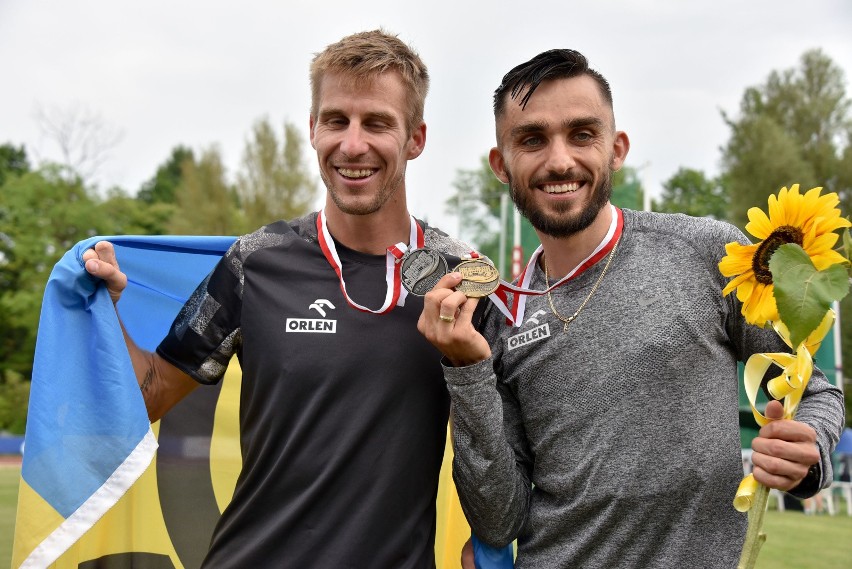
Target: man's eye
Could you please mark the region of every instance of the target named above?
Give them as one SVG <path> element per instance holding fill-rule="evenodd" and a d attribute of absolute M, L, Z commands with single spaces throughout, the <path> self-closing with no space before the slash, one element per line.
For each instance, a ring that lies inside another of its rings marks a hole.
<path fill-rule="evenodd" d="M 521 140 L 521 146 L 537 146 L 543 143 L 543 139 L 538 136 L 531 136 L 525 138 Z"/>

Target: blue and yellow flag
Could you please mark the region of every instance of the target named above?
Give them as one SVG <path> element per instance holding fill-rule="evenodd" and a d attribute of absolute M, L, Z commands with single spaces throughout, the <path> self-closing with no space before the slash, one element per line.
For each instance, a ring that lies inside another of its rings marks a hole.
<path fill-rule="evenodd" d="M 216 521 L 230 500 L 240 468 L 238 409 L 241 374 L 235 361 L 219 386 L 195 390 L 162 420 L 150 426 L 115 311 L 105 288 L 83 270 L 82 253 L 103 238 L 112 242 L 129 283 L 118 306 L 122 321 L 133 338 L 143 349 L 154 350 L 189 295 L 234 241 L 233 237 L 122 236 L 89 239 L 76 244 L 53 269 L 44 294 L 33 374 L 13 552 L 13 567 L 83 568 L 140 566 L 160 568 L 192 568 L 200 566 Z M 436 561 L 438 568 L 459 568 L 460 549 L 470 535 L 450 476 L 451 450 L 449 443 L 439 486 Z"/>

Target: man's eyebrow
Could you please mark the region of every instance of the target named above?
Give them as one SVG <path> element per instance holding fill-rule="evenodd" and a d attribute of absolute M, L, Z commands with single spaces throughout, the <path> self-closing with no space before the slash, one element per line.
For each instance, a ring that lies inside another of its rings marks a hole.
<path fill-rule="evenodd" d="M 575 128 L 593 126 L 600 128 L 604 128 L 605 124 L 603 120 L 598 117 L 592 116 L 587 117 L 579 117 L 567 120 L 563 122 L 563 128 Z"/>
<path fill-rule="evenodd" d="M 510 136 L 515 137 L 522 136 L 528 134 L 541 132 L 547 129 L 548 123 L 541 121 L 535 121 L 533 122 L 523 123 L 512 128 L 510 132 Z"/>

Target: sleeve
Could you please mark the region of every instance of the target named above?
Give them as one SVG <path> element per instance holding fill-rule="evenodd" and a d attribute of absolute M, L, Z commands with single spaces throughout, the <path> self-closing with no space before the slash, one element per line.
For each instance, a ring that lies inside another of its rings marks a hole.
<path fill-rule="evenodd" d="M 453 474 L 462 507 L 474 533 L 483 542 L 495 547 L 504 547 L 515 539 L 526 521 L 529 509 L 533 458 L 528 446 L 519 403 L 510 386 L 500 380 L 499 347 L 492 345 L 493 358 L 470 366 L 455 368 L 445 366 L 444 370 L 452 402 L 452 429 L 454 453 Z M 497 311 L 492 311 L 492 317 L 503 318 Z"/>
<path fill-rule="evenodd" d="M 817 475 L 812 481 L 810 476 L 798 487 L 790 492 L 800 498 L 810 497 L 823 488 L 831 484 L 833 477 L 831 454 L 839 440 L 845 420 L 844 400 L 842 391 L 831 383 L 820 369 L 815 366 L 794 419 L 809 425 L 816 431 L 817 443 L 821 458 Z M 738 359 L 745 362 L 753 353 L 790 352 L 789 348 L 773 329 L 748 324 L 741 313 L 742 306 L 734 292 L 725 298 L 728 315 L 728 333 L 737 351 Z M 737 240 L 744 243 L 748 242 L 745 236 L 732 226 L 726 242 Z"/>
<path fill-rule="evenodd" d="M 240 240 L 237 240 L 207 277 L 200 283 L 176 317 L 167 335 L 157 348 L 157 354 L 203 384 L 214 384 L 219 382 L 223 376 L 230 360 L 241 344 L 241 331 L 240 324 L 243 282 L 242 261 L 240 254 Z"/>

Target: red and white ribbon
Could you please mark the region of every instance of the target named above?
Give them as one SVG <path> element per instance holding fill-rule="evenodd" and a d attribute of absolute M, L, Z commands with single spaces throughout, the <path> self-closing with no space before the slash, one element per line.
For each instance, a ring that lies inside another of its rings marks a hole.
<path fill-rule="evenodd" d="M 328 230 L 323 208 L 318 214 L 317 219 L 318 240 L 325 257 L 338 276 L 343 294 L 349 305 L 358 310 L 376 314 L 383 314 L 392 310 L 394 306 L 403 306 L 408 293 L 401 285 L 400 266 L 398 262 L 407 250 L 408 246 L 401 242 L 389 247 L 386 254 L 386 295 L 383 305 L 377 310 L 370 309 L 359 304 L 350 298 L 346 289 L 342 263 L 338 255 L 333 239 Z M 409 243 L 414 244 L 414 248 L 422 248 L 425 243 L 424 232 L 412 215 L 410 219 L 410 232 Z"/>
<path fill-rule="evenodd" d="M 527 296 L 536 296 L 543 295 L 581 274 L 607 255 L 612 249 L 620 237 L 623 229 L 623 215 L 620 209 L 610 204 L 612 211 L 612 221 L 607 233 L 593 252 L 562 278 L 545 290 L 537 291 L 528 288 L 534 272 L 534 267 L 542 253 L 544 249 L 541 245 L 534 251 L 524 270 L 519 274 L 518 281 L 519 285 L 514 285 L 505 281 L 501 280 L 497 290 L 488 297 L 515 327 L 519 327 L 523 321 Z M 511 309 L 508 305 L 507 291 L 514 293 L 514 302 Z"/>

